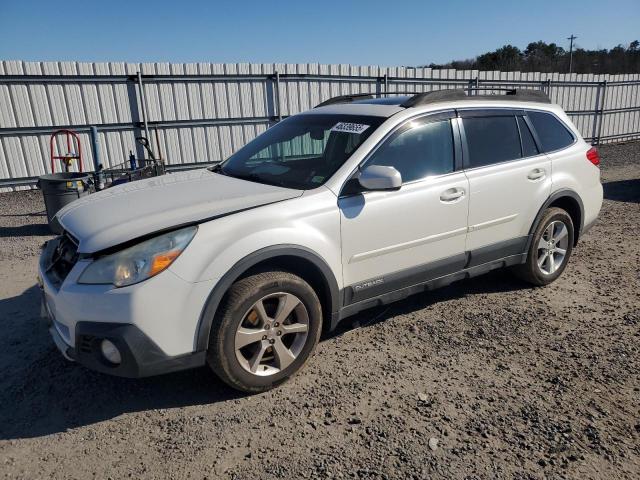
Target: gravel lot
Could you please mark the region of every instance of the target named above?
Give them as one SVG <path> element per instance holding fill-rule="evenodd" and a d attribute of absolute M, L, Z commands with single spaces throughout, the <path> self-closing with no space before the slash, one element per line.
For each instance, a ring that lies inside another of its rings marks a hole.
<path fill-rule="evenodd" d="M 206 369 L 141 380 L 120 379 L 97 374 L 65 361 L 56 350 L 39 318 L 39 295 L 34 283 L 39 246 L 49 238 L 39 191 L 0 194 L 0 471 L 3 478 L 369 478 L 640 478 L 640 143 L 601 147 L 606 198 L 599 222 L 583 239 L 563 276 L 550 287 L 533 289 L 513 279 L 508 272 L 498 272 L 358 315 L 323 340 L 304 372 L 273 392 L 247 397 L 228 389 Z"/>

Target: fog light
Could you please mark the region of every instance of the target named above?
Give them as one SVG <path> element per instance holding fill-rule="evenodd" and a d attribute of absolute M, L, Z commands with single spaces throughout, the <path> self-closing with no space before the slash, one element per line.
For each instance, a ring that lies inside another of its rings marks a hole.
<path fill-rule="evenodd" d="M 100 346 L 102 355 L 111 363 L 118 366 L 121 362 L 121 355 L 117 347 L 110 341 L 106 339 L 102 341 Z"/>

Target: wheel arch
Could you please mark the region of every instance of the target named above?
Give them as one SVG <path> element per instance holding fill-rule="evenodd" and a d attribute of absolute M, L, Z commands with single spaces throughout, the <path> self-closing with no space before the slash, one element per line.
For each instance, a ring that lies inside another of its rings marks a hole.
<path fill-rule="evenodd" d="M 576 245 L 584 227 L 584 206 L 581 198 L 575 191 L 568 189 L 564 189 L 555 192 L 548 198 L 539 210 L 530 229 L 529 234 L 530 239 L 531 239 L 546 209 L 553 207 L 559 207 L 566 211 L 572 219 L 574 226 L 574 246 Z"/>
<path fill-rule="evenodd" d="M 209 339 L 212 322 L 219 306 L 229 288 L 239 279 L 249 274 L 268 269 L 282 269 L 299 276 L 312 286 L 320 298 L 326 327 L 327 318 L 330 328 L 334 326 L 340 304 L 339 299 L 340 291 L 335 277 L 327 262 L 313 251 L 305 247 L 294 245 L 277 245 L 261 249 L 245 257 L 236 263 L 217 283 L 209 295 L 201 314 L 197 329 L 196 346 L 196 351 L 205 351 L 208 347 Z"/>

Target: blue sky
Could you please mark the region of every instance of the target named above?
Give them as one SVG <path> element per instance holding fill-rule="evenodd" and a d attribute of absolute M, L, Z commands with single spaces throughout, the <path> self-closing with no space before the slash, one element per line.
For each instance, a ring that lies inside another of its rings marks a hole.
<path fill-rule="evenodd" d="M 470 1 L 376 1 L 322 0 L 308 1 L 248 0 L 222 1 L 64 0 L 60 2 L 27 0 L 0 0 L 0 60 L 46 61 L 50 60 L 111 61 L 231 62 L 346 63 L 369 65 L 414 65 L 470 58 L 508 43 L 524 48 L 529 42 L 540 40 L 568 45 L 566 38 L 572 33 L 578 36 L 577 44 L 585 48 L 608 48 L 640 38 L 640 0 Z"/>

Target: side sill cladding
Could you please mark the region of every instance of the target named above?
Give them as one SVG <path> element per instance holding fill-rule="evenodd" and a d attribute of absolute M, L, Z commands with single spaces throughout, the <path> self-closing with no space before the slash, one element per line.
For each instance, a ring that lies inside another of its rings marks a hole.
<path fill-rule="evenodd" d="M 492 270 L 520 264 L 525 262 L 527 257 L 526 253 L 521 253 L 482 264 L 469 267 L 460 271 L 441 276 L 416 284 L 408 286 L 356 302 L 345 306 L 339 311 L 338 322 L 363 310 L 378 306 L 387 304 L 401 300 L 415 294 L 443 287 L 457 281 L 482 275 Z"/>
<path fill-rule="evenodd" d="M 523 236 L 493 244 L 436 261 L 372 279 L 355 285 L 347 286 L 344 290 L 345 303 L 340 311 L 339 320 L 367 308 L 388 303 L 405 298 L 410 295 L 432 289 L 442 287 L 460 279 L 469 278 L 485 273 L 494 269 L 523 263 L 527 258 L 526 247 L 530 241 L 530 236 Z"/>
<path fill-rule="evenodd" d="M 216 312 L 224 295 L 234 282 L 250 269 L 262 262 L 279 257 L 297 257 L 311 262 L 321 273 L 328 287 L 330 300 L 330 309 L 331 315 L 330 324 L 333 328 L 340 304 L 338 284 L 330 267 L 324 260 L 312 251 L 302 246 L 283 244 L 264 248 L 253 253 L 239 261 L 221 278 L 212 291 L 201 314 L 197 330 L 196 351 L 205 351 L 208 347 L 210 330 Z"/>

